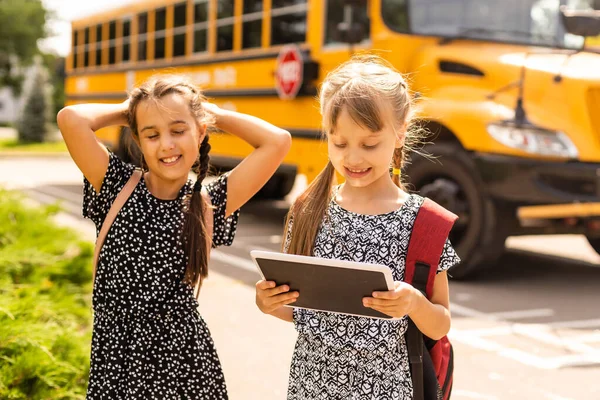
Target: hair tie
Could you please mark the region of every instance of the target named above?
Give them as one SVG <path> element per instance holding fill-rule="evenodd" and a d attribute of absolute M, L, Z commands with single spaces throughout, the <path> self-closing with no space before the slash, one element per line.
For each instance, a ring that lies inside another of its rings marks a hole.
<path fill-rule="evenodd" d="M 401 170 L 398 168 L 393 168 L 392 172 L 394 176 L 395 175 L 399 175 L 401 174 Z"/>
<path fill-rule="evenodd" d="M 196 180 L 196 181 L 193 187 L 193 192 L 201 192 L 202 188 L 202 182 L 200 180 Z"/>

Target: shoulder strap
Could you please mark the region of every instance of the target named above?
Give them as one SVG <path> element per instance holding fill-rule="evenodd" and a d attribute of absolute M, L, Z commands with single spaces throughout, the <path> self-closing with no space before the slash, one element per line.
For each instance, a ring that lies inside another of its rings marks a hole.
<path fill-rule="evenodd" d="M 454 223 L 458 217 L 433 201 L 426 197 L 418 212 L 410 238 L 406 262 L 405 281 L 425 293 L 429 299 L 432 294 L 434 279 L 442 252 L 449 233 Z"/>
<path fill-rule="evenodd" d="M 212 242 L 214 219 L 214 213 L 211 199 L 207 191 L 203 187 L 201 193 L 204 200 L 207 206 L 204 216 L 207 233 L 207 237 L 209 249 L 209 251 L 212 246 Z M 209 256 L 210 256 L 210 251 L 208 252 Z"/>
<path fill-rule="evenodd" d="M 96 241 L 93 262 L 93 277 L 95 278 L 99 254 L 105 240 L 108 232 L 118 213 L 124 204 L 125 204 L 140 180 L 143 172 L 137 168 L 132 174 L 126 184 L 117 196 L 110 209 L 103 223 Z"/>
<path fill-rule="evenodd" d="M 426 197 L 418 212 L 410 238 L 405 270 L 405 282 L 411 284 L 430 298 L 432 294 L 434 279 L 445 242 L 457 216 Z M 411 377 L 413 384 L 413 400 L 425 400 L 428 392 L 424 386 L 426 381 L 424 363 L 428 356 L 424 351 L 423 335 L 418 329 L 410 318 L 407 333 L 407 345 L 411 370 Z"/>

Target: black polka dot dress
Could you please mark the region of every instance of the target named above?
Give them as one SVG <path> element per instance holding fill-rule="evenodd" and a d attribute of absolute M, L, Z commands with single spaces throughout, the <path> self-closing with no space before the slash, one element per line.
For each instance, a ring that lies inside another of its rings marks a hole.
<path fill-rule="evenodd" d="M 163 200 L 153 197 L 142 178 L 113 223 L 100 254 L 93 294 L 94 322 L 91 355 L 91 366 L 87 395 L 87 399 L 227 399 L 226 385 L 220 363 L 208 328 L 197 310 L 198 304 L 191 287 L 183 283 L 186 259 L 180 236 L 183 220 L 182 202 L 184 197 L 192 193 L 192 182 L 188 181 L 181 189 L 177 199 Z M 132 174 L 134 167 L 121 161 L 118 157 L 111 153 L 108 169 L 99 195 L 88 181 L 84 179 L 83 215 L 94 222 L 98 232 L 114 200 Z M 206 186 L 214 207 L 214 221 L 213 246 L 231 245 L 236 231 L 239 210 L 225 219 L 227 195 L 227 176 L 225 175 Z"/>

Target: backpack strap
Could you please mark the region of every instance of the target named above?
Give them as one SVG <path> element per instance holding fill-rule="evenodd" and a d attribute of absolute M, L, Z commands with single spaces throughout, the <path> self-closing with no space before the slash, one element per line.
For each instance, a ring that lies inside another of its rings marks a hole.
<path fill-rule="evenodd" d="M 103 223 L 97 238 L 94 254 L 93 263 L 93 279 L 95 279 L 99 254 L 111 226 L 122 207 L 127 201 L 142 177 L 142 171 L 138 169 L 135 169 L 131 176 L 121 191 L 120 191 L 112 205 Z"/>
<path fill-rule="evenodd" d="M 136 169 L 131 176 L 121 191 L 120 191 L 112 205 L 103 223 L 96 242 L 93 261 L 93 280 L 95 278 L 100 251 L 103 245 L 109 230 L 120 210 L 130 197 L 142 176 L 142 170 Z M 201 193 L 203 198 L 207 205 L 205 212 L 205 225 L 207 232 L 207 245 L 209 249 L 208 256 L 210 258 L 210 249 L 212 246 L 212 242 L 214 219 L 214 215 L 212 203 L 208 192 L 203 188 Z M 198 285 L 196 297 L 198 297 L 200 288 Z"/>
<path fill-rule="evenodd" d="M 432 295 L 434 279 L 445 244 L 451 229 L 454 223 L 458 217 L 433 201 L 426 197 L 418 212 L 412 231 L 407 254 L 405 274 L 405 281 L 423 292 L 429 299 Z"/>
<path fill-rule="evenodd" d="M 405 269 L 405 281 L 425 294 L 427 298 L 431 298 L 436 274 L 440 259 L 449 233 L 455 221 L 459 217 L 426 197 L 418 212 L 413 227 L 409 243 Z M 425 381 L 431 381 L 429 375 L 425 374 L 424 363 L 432 364 L 428 353 L 424 354 L 424 337 L 412 320 L 409 319 L 406 337 L 413 387 L 413 400 L 426 400 L 430 398 L 437 398 L 436 394 L 432 395 L 426 386 Z"/>

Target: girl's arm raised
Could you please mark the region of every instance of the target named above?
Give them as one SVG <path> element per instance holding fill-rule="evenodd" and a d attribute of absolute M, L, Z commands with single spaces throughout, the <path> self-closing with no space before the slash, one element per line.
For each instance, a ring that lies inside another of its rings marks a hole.
<path fill-rule="evenodd" d="M 223 110 L 212 104 L 205 104 L 205 108 L 215 116 L 217 128 L 237 136 L 256 149 L 249 155 L 235 168 L 229 173 L 228 182 L 226 216 L 230 215 L 244 204 L 264 186 L 280 165 L 291 146 L 291 138 L 290 133 L 256 117 L 231 111 Z"/>
<path fill-rule="evenodd" d="M 126 113 L 128 108 L 128 100 L 120 104 L 82 104 L 65 107 L 57 114 L 57 123 L 72 158 L 85 177 L 90 182 L 97 192 L 101 191 L 101 186 L 109 164 L 109 157 L 108 150 L 96 139 L 95 132 L 104 127 L 116 125 L 127 125 Z"/>

